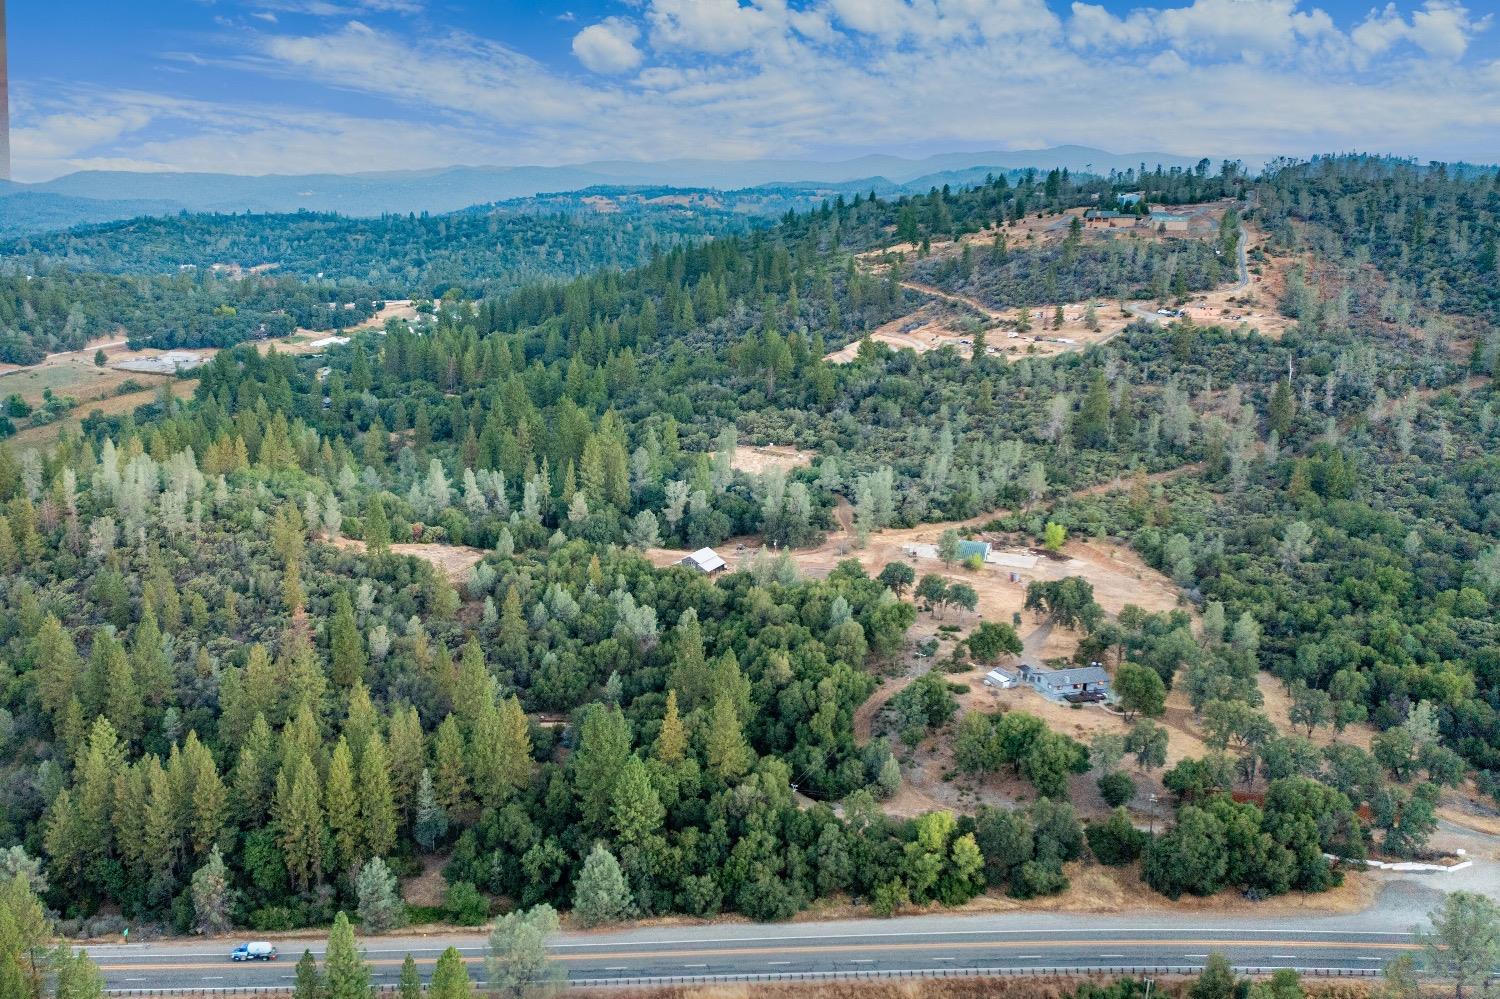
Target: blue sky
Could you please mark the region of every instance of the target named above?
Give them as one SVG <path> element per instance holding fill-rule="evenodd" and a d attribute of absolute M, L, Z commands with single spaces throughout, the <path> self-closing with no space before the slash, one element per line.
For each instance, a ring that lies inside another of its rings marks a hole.
<path fill-rule="evenodd" d="M 915 155 L 961 149 L 1087 144 L 1119 152 L 1150 150 L 1192 155 L 1291 154 L 1360 149 L 1431 158 L 1500 159 L 1500 27 L 1489 0 L 1262 0 L 1097 0 L 594 0 L 560 4 L 504 0 L 9 0 L 15 174 L 30 181 L 88 167 L 287 173 L 419 168 L 461 163 L 550 164 L 601 159 L 800 157 L 828 159 L 877 151 Z"/>

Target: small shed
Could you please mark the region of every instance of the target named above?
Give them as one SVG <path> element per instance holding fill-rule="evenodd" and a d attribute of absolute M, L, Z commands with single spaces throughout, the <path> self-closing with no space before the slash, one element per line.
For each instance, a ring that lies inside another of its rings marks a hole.
<path fill-rule="evenodd" d="M 987 672 L 983 679 L 983 684 L 988 687 L 1007 689 L 1014 687 L 1017 683 L 1017 675 L 997 667 Z"/>
<path fill-rule="evenodd" d="M 713 575 L 727 568 L 725 560 L 709 547 L 704 547 L 682 558 L 677 564 L 695 569 L 709 575 Z"/>
<path fill-rule="evenodd" d="M 983 561 L 990 555 L 991 545 L 987 542 L 972 540 L 960 540 L 958 544 L 958 556 L 960 561 L 966 562 L 976 556 Z"/>

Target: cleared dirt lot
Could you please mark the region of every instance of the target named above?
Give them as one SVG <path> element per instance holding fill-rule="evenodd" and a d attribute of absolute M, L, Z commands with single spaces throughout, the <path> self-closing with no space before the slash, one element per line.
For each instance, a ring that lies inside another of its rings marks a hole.
<path fill-rule="evenodd" d="M 455 583 L 461 583 L 467 580 L 470 572 L 487 554 L 483 550 L 465 546 L 424 543 L 395 543 L 390 545 L 390 550 L 395 553 L 418 558 L 432 565 Z M 358 539 L 340 538 L 331 542 L 337 547 L 362 552 L 366 549 L 365 542 Z"/>
<path fill-rule="evenodd" d="M 949 344 L 968 357 L 974 319 L 982 319 L 991 352 L 1008 357 L 1053 356 L 1109 341 L 1143 313 L 1153 313 L 1158 303 L 1147 300 L 1113 301 L 1097 300 L 1062 303 L 1064 315 L 1061 325 L 1054 325 L 1056 302 L 1030 308 L 1029 330 L 1019 331 L 1020 308 L 995 309 L 976 299 L 913 281 L 901 281 L 902 286 L 947 306 L 948 317 L 933 314 L 930 303 L 871 332 L 871 338 L 897 349 L 910 348 L 920 353 Z M 1248 287 L 1240 287 L 1238 279 L 1212 291 L 1196 294 L 1183 306 L 1184 316 L 1201 325 L 1246 326 L 1274 339 L 1282 336 L 1291 322 L 1276 309 L 1285 287 L 1285 270 L 1295 261 L 1290 257 L 1269 257 L 1253 264 Z M 1003 232 L 1010 246 L 1017 249 L 1035 248 L 1066 237 L 1073 217 L 1083 214 L 1080 208 L 962 237 L 958 242 L 947 241 L 931 244 L 931 256 L 940 258 L 958 255 L 965 246 L 978 251 L 991 245 L 997 231 Z M 1192 216 L 1191 229 L 1171 237 L 1213 238 L 1229 204 L 1214 204 L 1173 207 Z M 1159 241 L 1169 237 L 1150 227 L 1084 229 L 1083 241 Z M 899 244 L 858 255 L 861 265 L 872 275 L 888 272 L 893 255 L 908 258 L 918 251 L 911 244 Z M 826 355 L 834 363 L 849 363 L 857 357 L 858 342 Z M 1265 236 L 1255 227 L 1246 225 L 1248 252 L 1264 248 Z M 1086 317 L 1092 305 L 1098 329 L 1091 329 Z M 960 324 L 967 317 L 970 330 Z"/>
<path fill-rule="evenodd" d="M 814 453 L 783 445 L 755 445 L 739 444 L 736 448 L 732 465 L 734 469 L 753 474 L 763 474 L 773 470 L 789 472 L 799 467 L 810 465 L 814 457 Z"/>

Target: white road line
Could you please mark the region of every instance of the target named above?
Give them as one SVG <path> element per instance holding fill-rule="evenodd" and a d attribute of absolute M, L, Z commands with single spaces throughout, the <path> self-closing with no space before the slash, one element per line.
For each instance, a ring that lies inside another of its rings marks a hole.
<path fill-rule="evenodd" d="M 1358 957 L 1357 960 L 1361 961 L 1370 962 L 1382 963 L 1386 960 L 1384 958 L 1368 957 Z"/>
<path fill-rule="evenodd" d="M 203 976 L 202 980 L 223 980 L 224 976 Z"/>
<path fill-rule="evenodd" d="M 951 962 L 957 960 L 952 957 L 936 957 L 929 959 L 936 962 Z"/>
<path fill-rule="evenodd" d="M 1103 959 L 1117 959 L 1122 958 L 1126 955 L 1120 954 L 1100 954 L 1096 956 Z"/>
<path fill-rule="evenodd" d="M 705 964 L 686 964 L 682 966 L 685 968 L 705 968 L 708 966 Z"/>
<path fill-rule="evenodd" d="M 602 970 L 609 971 L 621 971 L 628 970 L 628 966 L 609 966 L 611 967 L 606 967 Z"/>
<path fill-rule="evenodd" d="M 1015 955 L 1016 959 L 1021 960 L 1037 960 L 1041 959 L 1041 955 L 1037 954 L 1031 955 Z"/>
<path fill-rule="evenodd" d="M 1296 959 L 1299 955 L 1291 954 L 1272 954 L 1270 958 L 1277 959 Z"/>
<path fill-rule="evenodd" d="M 139 977 L 135 977 L 133 978 L 127 978 L 121 979 L 124 981 L 137 982 L 141 981 L 145 981 L 148 979 Z"/>
<path fill-rule="evenodd" d="M 1182 955 L 1186 958 L 1195 958 L 1199 959 L 1206 958 L 1210 955 L 1206 954 L 1188 954 Z"/>
<path fill-rule="evenodd" d="M 858 964 L 868 964 L 875 962 L 871 959 L 858 959 L 856 960 L 852 959 L 849 963 Z"/>
<path fill-rule="evenodd" d="M 890 938 L 944 936 L 1087 935 L 1096 937 L 1105 933 L 1144 934 L 1152 933 L 1199 934 L 1230 933 L 1252 935 L 1310 935 L 1411 937 L 1410 931 L 1293 929 L 1211 928 L 1162 926 L 1150 927 L 1129 926 L 1123 927 L 1032 929 L 937 930 L 880 932 L 876 934 L 854 933 L 822 933 L 799 935 L 744 936 L 630 941 L 564 942 L 549 945 L 549 949 L 560 950 L 578 948 L 661 946 L 696 944 L 803 941 L 853 938 L 868 941 Z"/>
<path fill-rule="evenodd" d="M 786 961 L 776 961 L 774 962 L 768 962 L 768 966 L 783 966 L 788 965 L 792 962 Z"/>

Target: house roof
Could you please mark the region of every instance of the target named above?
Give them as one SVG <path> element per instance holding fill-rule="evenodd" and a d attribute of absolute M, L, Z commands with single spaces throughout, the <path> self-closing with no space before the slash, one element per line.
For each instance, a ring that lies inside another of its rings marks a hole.
<path fill-rule="evenodd" d="M 1110 678 L 1106 670 L 1099 666 L 1073 667 L 1059 669 L 1040 666 L 1031 668 L 1031 674 L 1051 685 L 1064 684 L 1107 684 Z"/>
<path fill-rule="evenodd" d="M 1191 216 L 1186 214 L 1173 213 L 1158 211 L 1154 211 L 1150 213 L 1150 218 L 1155 221 L 1190 221 Z"/>
<path fill-rule="evenodd" d="M 990 550 L 990 544 L 987 542 L 971 540 L 961 540 L 958 544 L 958 554 L 961 559 L 967 559 L 972 556 L 977 555 L 982 558 L 988 555 Z"/>
<path fill-rule="evenodd" d="M 678 564 L 691 566 L 705 572 L 712 572 L 726 567 L 726 561 L 710 548 L 706 547 L 693 552 L 681 559 Z"/>

